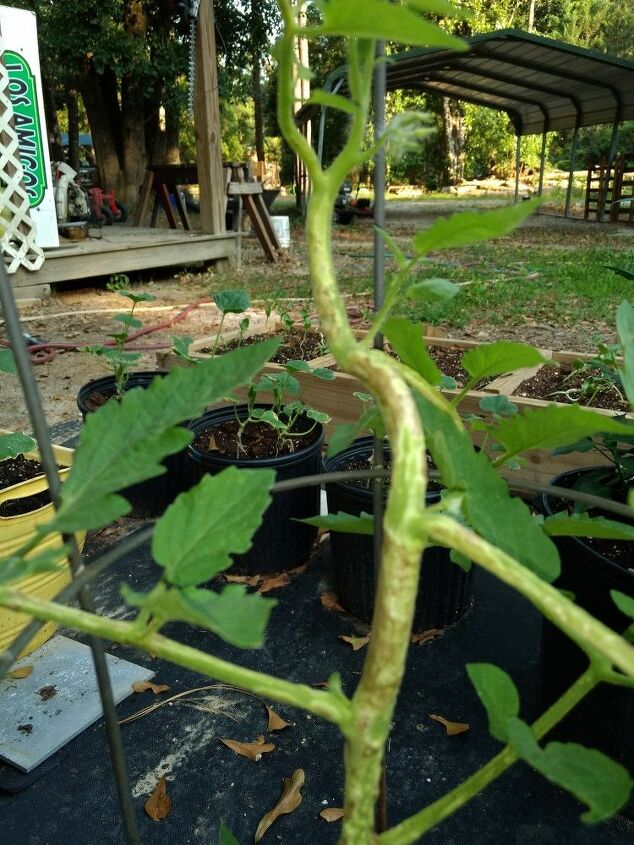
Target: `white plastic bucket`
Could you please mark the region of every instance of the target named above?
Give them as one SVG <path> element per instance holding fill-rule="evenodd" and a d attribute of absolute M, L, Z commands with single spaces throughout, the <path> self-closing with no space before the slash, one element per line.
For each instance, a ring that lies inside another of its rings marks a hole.
<path fill-rule="evenodd" d="M 281 247 L 286 249 L 290 248 L 291 243 L 290 228 L 290 220 L 288 216 L 271 216 L 271 221 Z"/>

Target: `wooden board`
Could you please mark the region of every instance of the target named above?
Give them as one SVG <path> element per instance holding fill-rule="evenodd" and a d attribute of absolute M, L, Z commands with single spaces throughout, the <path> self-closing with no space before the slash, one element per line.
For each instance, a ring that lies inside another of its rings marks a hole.
<path fill-rule="evenodd" d="M 170 266 L 181 266 L 201 262 L 235 257 L 236 235 L 232 233 L 213 235 L 165 229 L 140 228 L 116 225 L 101 229 L 101 237 L 93 237 L 77 242 L 64 242 L 59 249 L 47 251 L 44 266 L 34 274 L 21 269 L 12 278 L 12 282 L 18 291 L 24 286 L 49 285 L 70 280 L 106 276 L 116 273 Z"/>

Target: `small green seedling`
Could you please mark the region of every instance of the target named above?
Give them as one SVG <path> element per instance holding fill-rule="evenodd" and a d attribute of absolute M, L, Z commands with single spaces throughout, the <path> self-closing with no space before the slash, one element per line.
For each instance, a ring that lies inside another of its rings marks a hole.
<path fill-rule="evenodd" d="M 115 388 L 115 395 L 119 401 L 123 396 L 132 367 L 141 359 L 141 353 L 125 351 L 131 330 L 139 330 L 142 326 L 142 322 L 133 315 L 138 302 L 150 302 L 155 300 L 154 294 L 142 293 L 137 294 L 127 290 L 117 290 L 119 295 L 128 299 L 132 304 L 129 312 L 124 314 L 117 314 L 113 319 L 122 325 L 121 331 L 109 335 L 114 341 L 114 345 L 90 346 L 85 348 L 98 359 L 104 362 L 106 366 L 114 374 Z"/>
<path fill-rule="evenodd" d="M 245 312 L 250 307 L 250 298 L 249 293 L 245 290 L 226 290 L 215 293 L 213 296 L 214 301 L 221 313 L 221 319 L 211 352 L 213 357 L 216 353 L 220 342 L 222 330 L 227 314 L 232 313 L 240 314 Z M 239 325 L 241 326 L 244 321 Z"/>

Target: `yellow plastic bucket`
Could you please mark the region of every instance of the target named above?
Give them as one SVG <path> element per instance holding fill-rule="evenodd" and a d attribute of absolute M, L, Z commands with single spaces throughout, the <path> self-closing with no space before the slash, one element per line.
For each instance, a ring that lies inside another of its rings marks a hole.
<path fill-rule="evenodd" d="M 54 514 L 53 504 L 49 503 L 39 509 L 11 517 L 0 517 L 0 560 L 9 556 L 31 538 L 37 526 L 50 521 Z M 43 600 L 51 599 L 71 582 L 71 576 L 67 558 L 60 553 L 59 568 L 13 583 L 14 589 Z M 29 616 L 0 607 L 0 652 L 4 651 L 21 631 L 31 620 Z M 48 485 L 45 476 L 39 476 L 0 491 L 0 505 L 4 501 L 31 496 L 47 489 Z M 25 656 L 50 639 L 57 627 L 54 623 L 46 623 L 19 656 Z M 55 446 L 54 453 L 58 465 L 68 468 L 72 465 L 73 450 Z M 33 553 L 37 554 L 43 549 L 62 545 L 61 534 L 50 534 Z M 76 536 L 81 549 L 85 536 L 84 532 Z M 27 453 L 28 458 L 39 459 L 38 452 Z M 62 469 L 59 474 L 62 479 L 68 474 L 69 469 Z M 8 433 L 0 430 L 0 434 Z"/>

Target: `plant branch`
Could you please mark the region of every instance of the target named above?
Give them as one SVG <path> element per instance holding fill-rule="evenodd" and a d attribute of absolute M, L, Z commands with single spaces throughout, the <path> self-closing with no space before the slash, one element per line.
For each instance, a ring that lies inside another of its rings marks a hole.
<path fill-rule="evenodd" d="M 540 578 L 517 561 L 479 536 L 469 528 L 444 515 L 426 514 L 424 529 L 432 539 L 444 546 L 455 549 L 487 570 L 530 600 L 551 622 L 561 629 L 586 651 L 598 653 L 627 675 L 634 676 L 634 647 L 624 639 L 567 598 L 558 590 Z"/>
<path fill-rule="evenodd" d="M 350 703 L 341 693 L 314 689 L 306 685 L 290 682 L 230 663 L 214 656 L 177 642 L 157 633 L 143 634 L 136 623 L 117 621 L 51 602 L 42 601 L 8 588 L 0 588 L 0 604 L 13 610 L 85 632 L 99 638 L 134 646 L 176 664 L 229 684 L 246 689 L 277 701 L 302 708 L 338 725 L 345 735 L 348 728 L 351 710 Z"/>

